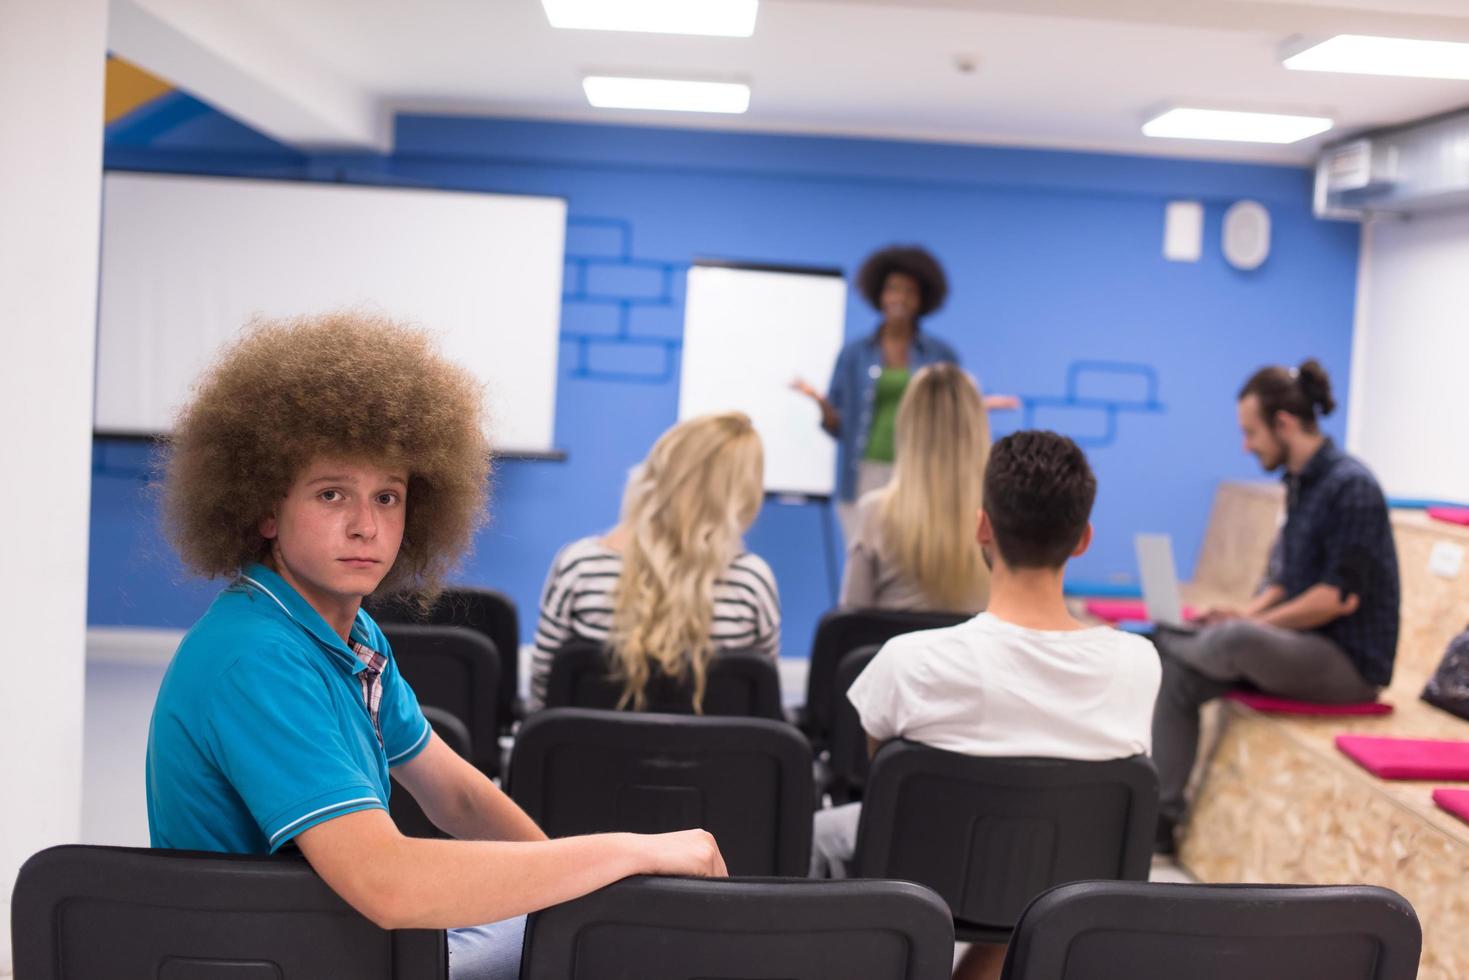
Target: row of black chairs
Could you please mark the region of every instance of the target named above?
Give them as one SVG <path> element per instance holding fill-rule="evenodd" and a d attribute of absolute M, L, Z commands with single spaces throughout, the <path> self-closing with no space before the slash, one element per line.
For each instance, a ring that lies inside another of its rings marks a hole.
<path fill-rule="evenodd" d="M 22 866 L 11 901 L 14 974 L 17 980 L 322 980 L 442 980 L 447 977 L 446 934 L 441 930 L 382 931 L 345 904 L 296 856 L 257 857 L 72 845 L 41 851 Z M 790 980 L 947 980 L 955 941 L 945 903 L 923 886 L 897 881 L 728 880 L 633 878 L 529 917 L 520 980 L 694 980 L 715 977 L 778 977 Z M 1036 896 L 1021 916 L 1004 964 L 1004 980 L 1239 980 L 1413 980 L 1421 952 L 1421 929 L 1411 906 L 1397 893 L 1371 886 L 1222 886 L 1081 881 Z"/>
<path fill-rule="evenodd" d="M 512 600 L 496 590 L 462 587 L 446 590 L 427 612 L 403 599 L 378 600 L 368 608 L 383 625 L 398 657 L 414 660 L 413 680 L 422 702 L 444 708 L 465 721 L 477 743 L 486 725 L 505 733 L 524 715 L 518 699 L 518 613 Z M 819 623 L 810 654 L 805 703 L 794 719 L 820 752 L 831 745 L 838 716 L 844 704 L 841 663 L 852 652 L 908 632 L 954 625 L 968 618 L 962 614 L 879 610 L 831 611 Z M 714 687 L 706 698 L 705 713 L 780 718 L 782 713 L 778 676 L 738 659 L 731 666 L 717 665 Z M 553 668 L 547 702 L 549 706 L 614 707 L 622 690 L 608 674 L 603 655 L 595 644 L 574 644 L 556 660 L 567 661 L 559 675 Z M 442 684 L 431 678 L 424 661 L 437 656 L 442 667 L 444 652 L 419 654 L 417 647 L 428 645 L 429 632 L 414 627 L 459 627 L 488 641 L 497 654 L 495 667 L 474 664 L 472 654 L 461 655 L 459 664 L 442 673 Z M 655 677 L 651 691 L 656 710 L 686 713 L 690 710 L 687 685 Z M 469 705 L 470 691 L 495 691 L 492 705 L 482 707 Z"/>
<path fill-rule="evenodd" d="M 702 710 L 706 715 L 785 719 L 796 722 L 816 752 L 823 773 L 822 787 L 837 803 L 860 797 L 869 764 L 859 719 L 844 694 L 883 641 L 908 631 L 950 625 L 964 618 L 954 614 L 863 610 L 828 613 L 819 625 L 809 664 L 806 705 L 791 714 L 783 709 L 778 671 L 768 657 L 756 652 L 727 652 L 712 660 Z M 445 594 L 424 623 L 421 611 L 401 602 L 375 606 L 403 671 L 413 685 L 422 704 L 457 718 L 469 734 L 468 758 L 490 777 L 500 776 L 502 753 L 499 737 L 524 715 L 514 693 L 517 682 L 516 613 L 510 599 L 490 590 L 457 589 Z M 548 707 L 617 708 L 623 692 L 607 650 L 600 644 L 576 640 L 558 653 L 553 663 L 546 699 Z M 655 676 L 648 685 L 646 712 L 689 714 L 693 708 L 689 680 Z M 436 730 L 448 739 L 438 717 L 430 717 Z"/>
<path fill-rule="evenodd" d="M 1026 903 L 1057 883 L 1091 879 L 1147 880 L 1158 797 L 1157 775 L 1147 757 L 1102 761 L 981 758 L 897 740 L 884 746 L 874 761 L 870 790 L 860 818 L 853 873 L 870 878 L 893 878 L 924 883 L 946 900 L 961 939 L 1004 942 Z M 810 745 L 792 725 L 767 719 L 702 717 L 551 708 L 528 719 L 514 745 L 508 782 L 510 796 L 552 837 L 605 832 L 658 833 L 699 827 L 715 835 L 732 876 L 802 876 L 809 866 L 816 794 Z M 405 792 L 392 795 L 392 815 L 402 831 L 414 837 L 439 834 Z"/>
<path fill-rule="evenodd" d="M 812 749 L 826 756 L 826 788 L 839 800 L 858 795 L 873 777 L 858 836 L 857 874 L 922 881 L 944 897 L 960 939 L 1006 942 L 1025 904 L 1051 885 L 1090 878 L 1146 879 L 1156 807 L 1156 779 L 1146 759 L 1087 764 L 1054 760 L 976 760 L 899 742 L 885 748 L 871 774 L 861 724 L 843 694 L 886 639 L 911 630 L 951 625 L 964 617 L 921 613 L 829 613 L 820 626 L 810 666 L 807 704 L 795 718 L 805 736 L 774 720 L 783 718 L 775 666 L 763 655 L 724 654 L 712 662 L 704 709 L 710 719 L 549 710 L 529 719 L 516 742 L 509 782 L 510 793 L 553 836 L 615 830 L 654 832 L 704 826 L 718 838 L 732 873 L 739 875 L 801 875 L 808 860 L 814 791 L 811 779 Z M 615 708 L 622 691 L 600 644 L 572 644 L 554 661 L 547 704 Z M 437 699 L 419 678 L 427 672 L 420 651 L 445 642 L 445 631 L 386 626 L 403 668 L 427 706 Z M 648 712 L 688 714 L 691 701 L 687 683 L 656 677 L 649 689 Z M 498 759 L 476 757 L 473 733 L 425 708 L 440 735 L 487 772 L 498 772 Z M 394 797 L 394 815 L 406 832 L 435 833 L 413 804 L 401 792 Z M 463 667 L 447 689 L 462 699 L 467 691 L 495 690 Z M 482 643 L 465 660 L 489 660 Z M 497 730 L 493 722 L 481 722 L 480 732 Z"/>

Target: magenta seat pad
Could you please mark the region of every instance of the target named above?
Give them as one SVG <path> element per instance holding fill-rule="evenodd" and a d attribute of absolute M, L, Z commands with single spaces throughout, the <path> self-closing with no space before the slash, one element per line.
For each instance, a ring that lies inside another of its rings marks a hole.
<path fill-rule="evenodd" d="M 1432 796 L 1435 803 L 1442 809 L 1469 824 L 1469 789 L 1457 789 L 1441 788 L 1435 790 Z"/>
<path fill-rule="evenodd" d="M 1112 624 L 1127 621 L 1145 621 L 1149 619 L 1145 603 L 1142 599 L 1103 599 L 1089 599 L 1084 606 L 1087 613 L 1096 618 Z M 1192 607 L 1184 606 L 1183 613 L 1185 619 L 1192 619 L 1196 612 Z"/>
<path fill-rule="evenodd" d="M 1295 700 L 1253 691 L 1238 690 L 1229 692 L 1226 697 L 1259 712 L 1277 714 L 1333 716 L 1365 716 L 1390 714 L 1394 706 L 1386 702 L 1325 703 Z"/>
<path fill-rule="evenodd" d="M 1374 775 L 1391 780 L 1469 780 L 1469 741 L 1417 739 L 1348 735 L 1338 735 L 1335 740 L 1338 749 Z"/>

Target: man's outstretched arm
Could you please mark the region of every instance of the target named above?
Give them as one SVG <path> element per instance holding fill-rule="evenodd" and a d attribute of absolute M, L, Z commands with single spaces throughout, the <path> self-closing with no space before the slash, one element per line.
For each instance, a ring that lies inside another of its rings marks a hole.
<path fill-rule="evenodd" d="M 431 734 L 428 745 L 410 761 L 392 769 L 392 775 L 414 798 L 434 825 L 458 840 L 545 841 L 546 836 L 530 817 L 486 776 L 452 750 L 435 734 Z"/>
<path fill-rule="evenodd" d="M 658 835 L 606 834 L 537 841 L 471 841 L 404 838 L 385 810 L 371 809 L 347 814 L 306 829 L 295 838 L 300 850 L 329 887 L 362 914 L 384 929 L 462 927 L 498 921 L 567 901 L 634 874 L 657 874 L 719 877 L 728 874 L 714 838 L 700 829 Z"/>

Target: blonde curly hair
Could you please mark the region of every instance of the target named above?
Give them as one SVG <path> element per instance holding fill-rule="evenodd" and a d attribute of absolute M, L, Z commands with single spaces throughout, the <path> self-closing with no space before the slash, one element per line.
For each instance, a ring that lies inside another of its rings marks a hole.
<path fill-rule="evenodd" d="M 258 320 L 202 375 L 163 446 L 163 514 L 169 539 L 188 568 L 207 577 L 232 576 L 269 554 L 270 542 L 259 533 L 260 519 L 274 512 L 300 470 L 320 457 L 355 458 L 404 467 L 409 473 L 405 530 L 398 556 L 376 593 L 413 592 L 430 599 L 470 548 L 475 531 L 485 522 L 491 452 L 484 433 L 483 386 L 465 369 L 442 358 L 429 334 L 372 314 L 344 311 L 284 320 Z"/>
<path fill-rule="evenodd" d="M 749 418 L 741 412 L 705 415 L 679 423 L 664 433 L 630 479 L 624 494 L 622 525 L 629 533 L 614 594 L 610 640 L 625 688 L 618 706 L 642 710 L 647 703 L 646 687 L 656 671 L 675 678 L 693 677 L 693 708 L 701 713 L 711 655 L 715 582 L 742 550 L 742 536 L 756 517 L 763 501 L 763 446 Z"/>

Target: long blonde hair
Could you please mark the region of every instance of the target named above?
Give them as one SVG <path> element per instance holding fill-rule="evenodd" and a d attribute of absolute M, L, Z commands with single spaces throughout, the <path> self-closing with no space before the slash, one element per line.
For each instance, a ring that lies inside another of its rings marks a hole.
<path fill-rule="evenodd" d="M 692 672 L 695 711 L 701 711 L 711 654 L 715 582 L 742 550 L 742 536 L 756 517 L 763 499 L 763 446 L 748 416 L 733 412 L 688 419 L 665 432 L 630 478 L 624 496 L 621 526 L 626 535 L 620 576 L 614 591 L 610 641 L 625 684 L 620 706 L 645 707 L 646 687 L 656 668 L 668 676 L 683 678 Z"/>
<path fill-rule="evenodd" d="M 935 364 L 918 371 L 907 387 L 900 404 L 896 421 L 894 477 L 882 495 L 879 516 L 883 544 L 902 572 L 915 581 L 924 594 L 945 610 L 963 611 L 982 606 L 988 598 L 989 575 L 974 533 L 981 503 L 983 478 L 990 445 L 988 418 L 978 386 L 962 369 L 952 364 Z"/>

